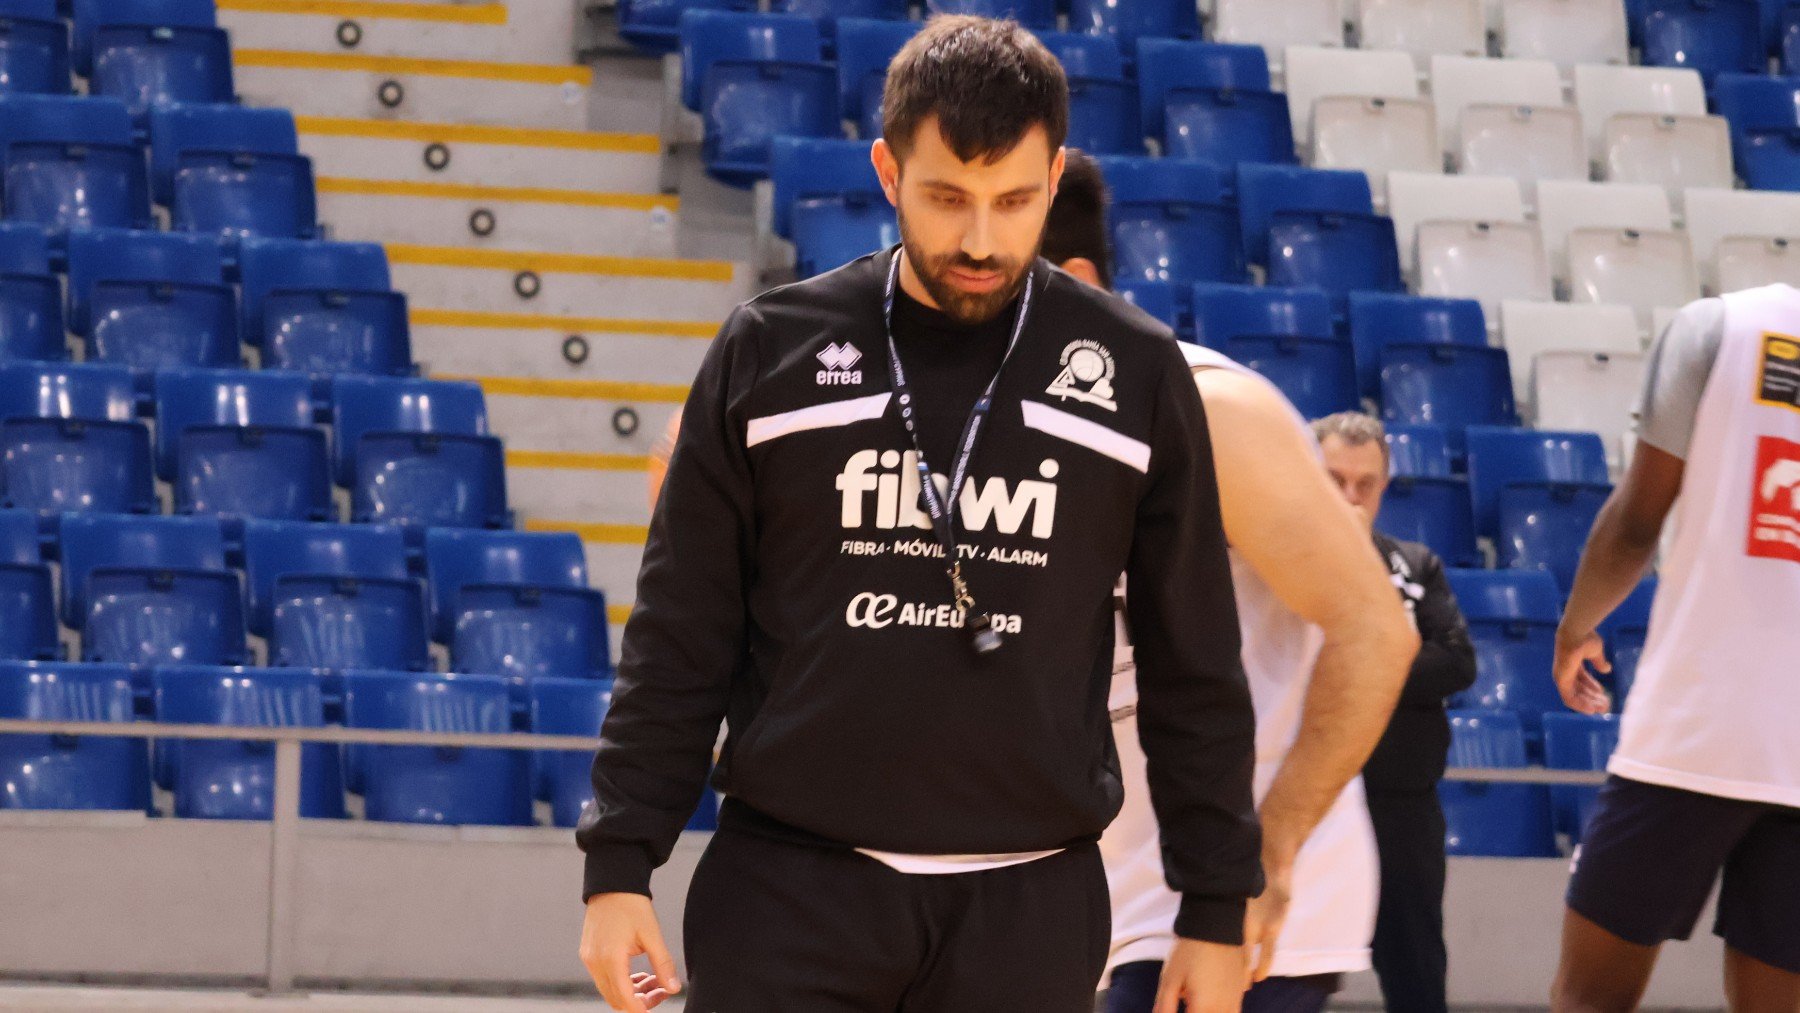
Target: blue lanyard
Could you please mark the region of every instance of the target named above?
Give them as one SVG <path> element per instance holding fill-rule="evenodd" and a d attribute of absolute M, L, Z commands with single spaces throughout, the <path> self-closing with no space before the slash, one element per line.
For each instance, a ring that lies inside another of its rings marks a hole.
<path fill-rule="evenodd" d="M 916 428 L 914 398 L 894 340 L 893 309 L 904 247 L 895 247 L 892 251 L 883 304 L 891 378 L 902 421 L 915 450 L 922 497 L 944 554 L 955 607 L 964 616 L 975 605 L 961 572 L 955 530 L 957 506 L 998 382 L 1022 335 L 1034 293 L 1035 267 L 1028 271 L 1008 345 L 997 370 L 975 402 L 963 429 L 948 488 L 948 502 L 936 485 Z M 983 624 L 977 628 L 977 649 L 984 653 L 998 646 L 999 641 Z M 993 639 L 986 641 L 979 639 L 984 633 Z"/>

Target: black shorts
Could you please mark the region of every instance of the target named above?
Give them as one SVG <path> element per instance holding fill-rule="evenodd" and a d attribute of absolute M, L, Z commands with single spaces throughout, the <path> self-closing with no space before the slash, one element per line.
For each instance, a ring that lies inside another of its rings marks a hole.
<path fill-rule="evenodd" d="M 1595 814 L 1576 855 L 1566 903 L 1577 913 L 1628 942 L 1648 946 L 1689 937 L 1715 883 L 1722 879 L 1714 931 L 1733 949 L 1782 970 L 1800 974 L 1800 808 L 1724 798 L 1612 776 L 1601 790 Z"/>

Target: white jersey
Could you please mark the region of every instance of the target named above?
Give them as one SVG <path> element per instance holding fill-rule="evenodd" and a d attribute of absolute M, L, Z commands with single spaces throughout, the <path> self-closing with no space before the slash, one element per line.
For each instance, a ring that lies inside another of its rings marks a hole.
<path fill-rule="evenodd" d="M 1293 877 L 1292 899 L 1270 974 L 1285 977 L 1364 970 L 1371 966 L 1370 951 L 1378 898 L 1378 858 L 1360 777 L 1351 782 L 1299 852 Z M 1136 674 L 1124 628 L 1120 627 L 1109 703 L 1125 789 L 1124 808 L 1100 840 L 1112 898 L 1113 934 L 1104 983 L 1115 967 L 1137 961 L 1165 959 L 1172 944 L 1179 897 L 1167 887 L 1136 722 Z M 1242 638 L 1242 654 L 1256 715 L 1255 796 L 1259 805 L 1299 731 L 1305 694 L 1323 641 L 1323 632 L 1288 609 L 1234 549 L 1229 554 Z M 1232 360 L 1196 346 L 1184 346 L 1195 368 L 1221 368 L 1257 376 Z M 1307 432 L 1304 420 L 1295 412 L 1293 424 Z"/>
<path fill-rule="evenodd" d="M 1779 284 L 1726 295 L 1722 341 L 1700 401 L 1646 643 L 1623 714 L 1620 743 L 1607 769 L 1625 778 L 1718 796 L 1800 807 L 1800 735 L 1793 726 L 1800 711 L 1800 682 L 1795 668 L 1800 649 L 1800 505 L 1800 290 Z"/>

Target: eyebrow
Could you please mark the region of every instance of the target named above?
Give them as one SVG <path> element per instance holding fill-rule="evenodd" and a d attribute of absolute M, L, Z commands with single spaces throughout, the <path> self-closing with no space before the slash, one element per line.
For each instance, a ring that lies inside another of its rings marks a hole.
<path fill-rule="evenodd" d="M 969 191 L 948 181 L 933 179 L 921 181 L 921 186 L 928 189 L 950 192 L 967 196 Z M 1044 183 L 1034 183 L 1015 188 L 998 195 L 997 199 L 1003 199 L 1033 194 L 1044 191 Z"/>

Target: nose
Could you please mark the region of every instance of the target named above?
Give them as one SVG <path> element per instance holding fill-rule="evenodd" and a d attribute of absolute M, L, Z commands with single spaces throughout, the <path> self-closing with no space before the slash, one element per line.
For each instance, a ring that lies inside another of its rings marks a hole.
<path fill-rule="evenodd" d="M 961 250 L 969 259 L 980 262 L 989 258 L 994 252 L 993 222 L 991 213 L 987 209 L 983 208 L 975 211 L 962 239 Z"/>

